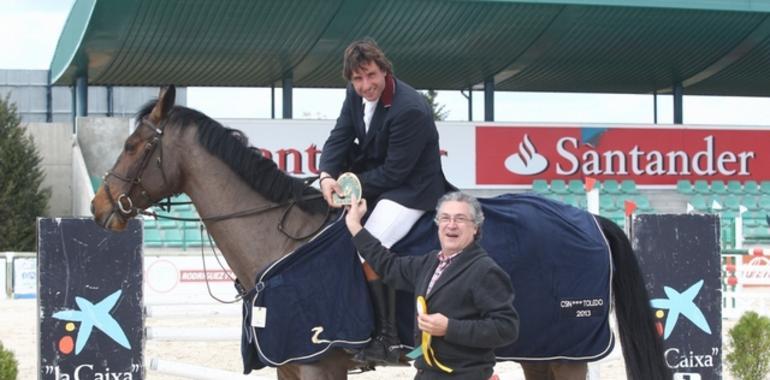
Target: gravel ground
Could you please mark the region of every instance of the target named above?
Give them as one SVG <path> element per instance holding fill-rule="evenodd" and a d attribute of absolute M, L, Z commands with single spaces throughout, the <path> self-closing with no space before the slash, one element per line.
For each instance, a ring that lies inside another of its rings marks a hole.
<path fill-rule="evenodd" d="M 0 341 L 14 352 L 19 363 L 19 380 L 35 379 L 37 356 L 36 321 L 36 301 L 27 299 L 15 300 L 1 299 L 0 307 Z M 151 358 L 155 357 L 167 360 L 237 372 L 241 369 L 239 342 L 167 342 L 148 340 L 145 347 L 145 361 L 147 367 Z M 165 319 L 148 319 L 146 323 L 147 327 L 182 327 L 186 326 L 231 327 L 240 325 L 240 317 L 197 318 L 184 317 Z M 602 379 L 625 379 L 623 362 L 618 351 L 608 357 L 596 364 L 592 364 L 592 370 Z M 411 379 L 414 375 L 414 369 L 407 367 L 399 368 L 384 368 L 358 375 L 351 375 L 350 379 L 376 380 Z M 502 380 L 521 380 L 523 376 L 518 364 L 507 362 L 497 364 L 495 371 Z M 162 380 L 183 379 L 180 377 L 162 374 L 148 369 L 146 380 Z M 256 372 L 255 378 L 275 378 L 275 370 L 265 369 Z M 733 322 L 724 321 L 723 338 Z M 726 372 L 724 379 L 732 379 Z"/>

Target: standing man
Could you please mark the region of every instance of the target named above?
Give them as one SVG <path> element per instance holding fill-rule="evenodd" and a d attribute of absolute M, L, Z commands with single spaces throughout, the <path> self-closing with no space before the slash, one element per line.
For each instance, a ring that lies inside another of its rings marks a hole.
<path fill-rule="evenodd" d="M 343 194 L 336 179 L 342 172 L 351 171 L 357 175 L 362 185 L 363 197 L 373 204 L 374 208 L 366 223 L 366 228 L 388 248 L 404 237 L 425 211 L 433 208 L 438 198 L 452 187 L 446 181 L 441 168 L 438 133 L 432 115 L 432 111 L 422 95 L 405 83 L 394 77 L 391 63 L 373 40 L 363 39 L 352 43 L 346 48 L 343 63 L 343 76 L 349 83 L 340 115 L 323 148 L 320 163 L 320 186 L 324 197 L 332 207 L 341 207 L 332 202 L 332 193 Z M 353 358 L 358 361 L 397 364 L 400 354 L 395 322 L 395 291 L 384 286 L 377 273 L 364 261 L 363 267 L 374 306 L 376 322 L 376 336 L 368 346 Z"/>
<path fill-rule="evenodd" d="M 417 328 L 431 335 L 432 358 L 419 357 L 414 364 L 418 371 L 415 379 L 442 379 L 487 380 L 492 376 L 495 359 L 494 349 L 513 343 L 518 337 L 519 317 L 513 306 L 514 291 L 508 274 L 492 260 L 478 243 L 483 216 L 479 202 L 474 198 L 458 191 L 444 195 L 438 202 L 436 219 L 441 250 L 418 256 L 397 257 L 386 248 L 361 225 L 360 219 L 366 211 L 366 200 L 354 202 L 349 208 L 345 223 L 353 236 L 353 243 L 361 255 L 382 275 L 385 282 L 399 289 L 413 292 L 426 300 L 427 311 L 417 316 Z"/>

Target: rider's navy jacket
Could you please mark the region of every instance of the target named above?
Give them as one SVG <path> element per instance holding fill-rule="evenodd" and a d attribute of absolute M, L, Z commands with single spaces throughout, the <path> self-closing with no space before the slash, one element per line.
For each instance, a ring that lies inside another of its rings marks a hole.
<path fill-rule="evenodd" d="M 362 183 L 364 197 L 372 204 L 380 199 L 389 199 L 409 208 L 424 210 L 432 210 L 441 196 L 452 187 L 447 182 L 441 169 L 438 132 L 432 116 L 432 111 L 422 95 L 403 82 L 387 74 L 385 88 L 373 115 L 367 133 L 363 119 L 364 110 L 361 98 L 349 84 L 346 96 L 340 115 L 323 148 L 319 168 L 336 178 L 341 172 L 352 171 L 357 175 Z"/>

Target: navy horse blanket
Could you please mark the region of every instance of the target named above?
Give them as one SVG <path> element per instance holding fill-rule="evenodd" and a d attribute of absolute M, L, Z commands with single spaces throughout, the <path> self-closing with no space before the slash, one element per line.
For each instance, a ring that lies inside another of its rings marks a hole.
<path fill-rule="evenodd" d="M 611 298 L 612 268 L 609 246 L 592 214 L 560 202 L 530 194 L 506 195 L 480 200 L 486 218 L 482 230 L 481 244 L 489 254 L 511 277 L 515 292 L 514 305 L 520 316 L 520 332 L 517 342 L 495 351 L 499 360 L 531 361 L 560 359 L 584 361 L 597 360 L 609 354 L 615 342 L 609 324 L 609 307 Z M 244 327 L 242 345 L 245 372 L 266 366 L 317 361 L 319 356 L 331 348 L 359 348 L 365 346 L 374 330 L 373 313 L 360 264 L 343 221 L 339 218 L 312 240 L 267 268 L 258 278 L 256 288 L 244 302 Z M 420 255 L 439 248 L 437 228 L 433 222 L 434 213 L 427 213 L 391 251 L 399 255 Z M 414 346 L 414 295 L 400 291 L 397 312 L 399 336 L 405 346 Z M 258 328 L 252 325 L 256 313 Z"/>

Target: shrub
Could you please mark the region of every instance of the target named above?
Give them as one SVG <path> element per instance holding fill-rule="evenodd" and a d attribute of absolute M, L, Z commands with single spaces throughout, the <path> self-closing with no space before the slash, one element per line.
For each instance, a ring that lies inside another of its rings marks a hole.
<path fill-rule="evenodd" d="M 0 380 L 14 380 L 17 378 L 18 368 L 17 370 L 18 364 L 12 351 L 6 350 L 0 341 Z"/>
<path fill-rule="evenodd" d="M 731 373 L 740 380 L 763 380 L 770 371 L 770 318 L 762 316 L 752 311 L 744 314 L 733 328 L 729 330 L 730 344 L 733 350 L 725 357 Z"/>
<path fill-rule="evenodd" d="M 26 130 L 22 126 L 14 104 L 10 103 L 8 97 L 0 98 L 0 230 L 0 251 L 34 251 L 35 247 L 36 217 L 42 216 L 45 212 L 50 194 L 50 189 L 41 189 L 44 174 L 40 165 L 41 158 L 31 137 L 25 134 Z"/>

